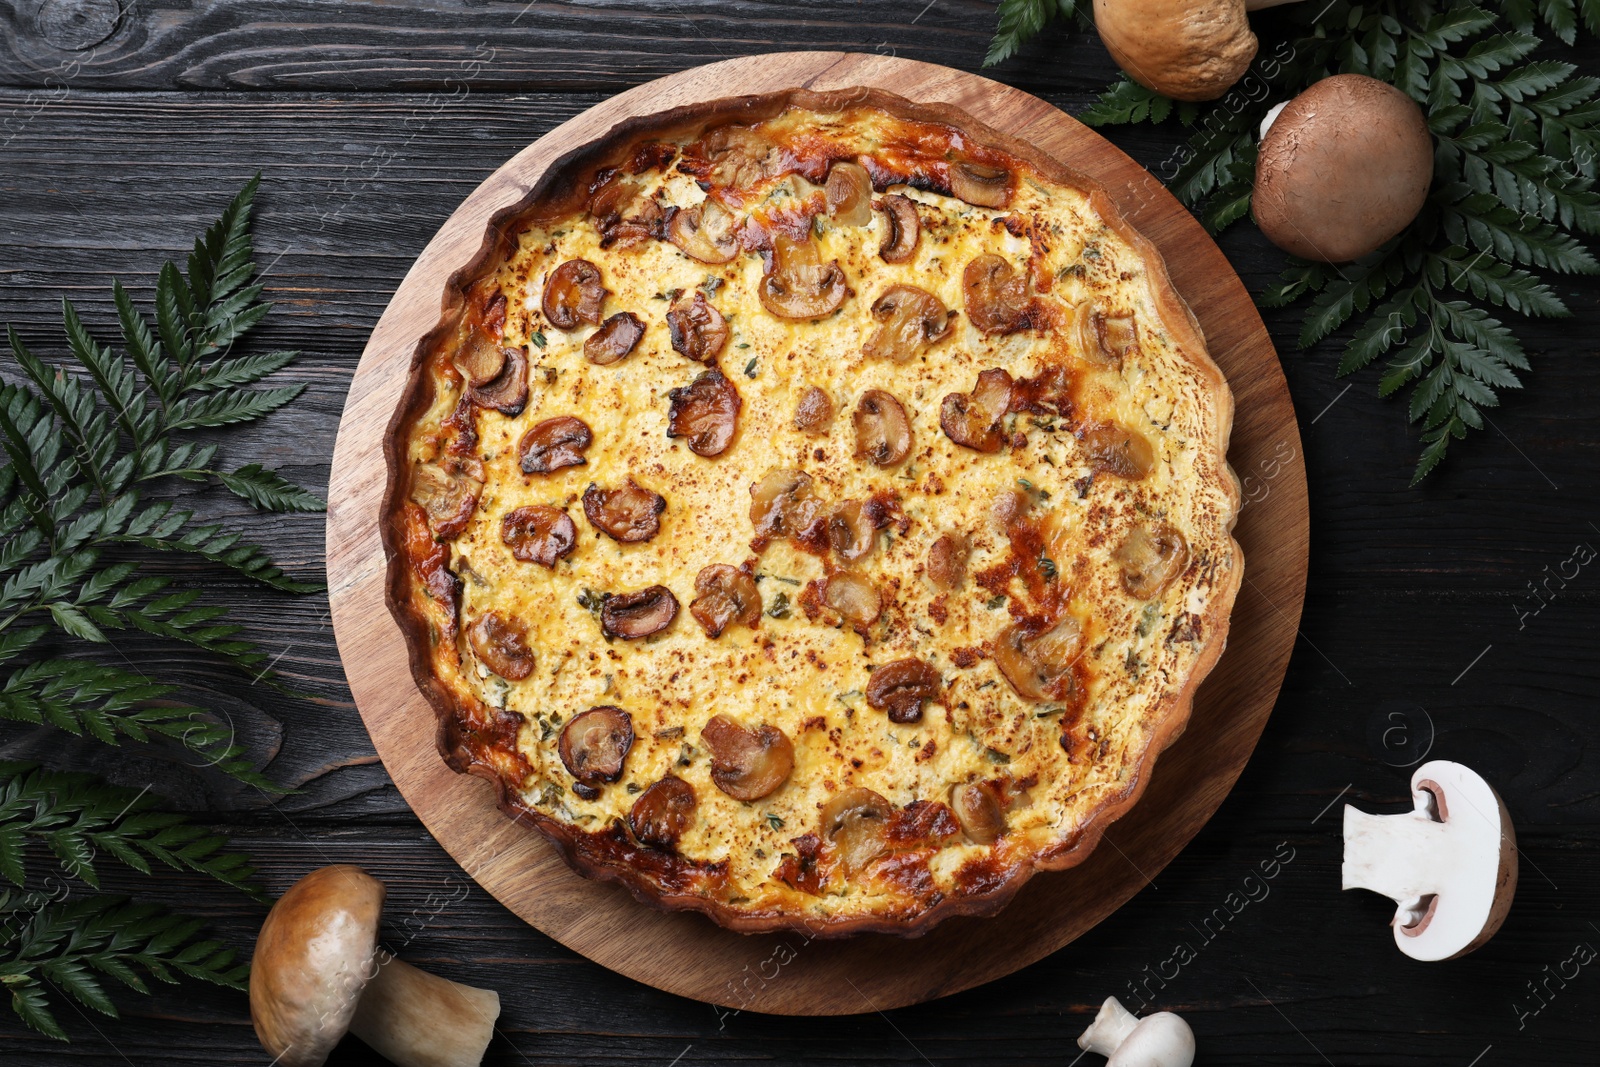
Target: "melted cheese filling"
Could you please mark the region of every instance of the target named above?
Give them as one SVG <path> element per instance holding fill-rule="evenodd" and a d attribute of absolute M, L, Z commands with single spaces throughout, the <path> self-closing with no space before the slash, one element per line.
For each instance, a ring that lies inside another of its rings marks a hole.
<path fill-rule="evenodd" d="M 796 898 L 771 872 L 799 834 L 820 831 L 819 810 L 844 788 L 865 785 L 896 805 L 948 799 L 952 785 L 1006 775 L 1035 783 L 1007 814 L 1006 856 L 1026 856 L 1070 838 L 1108 793 L 1125 790 L 1156 725 L 1206 645 L 1205 634 L 1184 634 L 1185 619 L 1205 615 L 1214 588 L 1230 586 L 1232 498 L 1217 459 L 1218 398 L 1167 332 L 1142 257 L 1096 216 L 1085 193 L 1026 176 L 1003 211 L 901 186 L 888 190 L 917 200 L 925 224 L 913 259 L 890 265 L 877 255 L 889 221 L 879 209 L 865 227 L 815 223 L 823 261 L 838 259 L 853 292 L 838 312 L 817 322 L 779 320 L 758 301 L 763 258 L 744 253 L 722 267 L 695 262 L 664 240 L 608 252 L 587 217 L 529 231 L 496 277 L 510 304 L 504 343 L 528 347 L 530 398 L 518 416 L 477 415 L 487 483 L 468 528 L 452 545 L 452 568 L 462 579 L 462 631 L 489 609 L 523 620 L 537 664 L 527 679 L 508 683 L 477 661 L 463 636 L 460 669 L 440 656 L 435 665 L 446 681 L 525 718 L 517 744 L 534 771 L 515 787 L 526 806 L 593 832 L 626 817 L 640 790 L 670 773 L 692 785 L 700 806 L 677 851 L 695 860 L 729 862 L 729 900 L 756 908 Z M 849 566 L 878 586 L 885 609 L 865 635 L 800 609 L 802 586 L 825 575 L 823 559 L 780 539 L 755 564 L 765 613 L 756 629 L 735 625 L 711 640 L 687 611 L 702 567 L 753 560 L 750 486 L 778 467 L 803 469 L 830 503 L 895 493 L 911 525 L 884 531 L 870 556 Z M 1138 343 L 1116 367 L 1088 360 L 1075 333 L 983 335 L 960 313 L 951 335 L 902 365 L 863 357 L 872 301 L 892 283 L 915 284 L 961 312 L 963 267 L 990 251 L 1024 269 L 1031 245 L 1000 224 L 1007 215 L 1031 219 L 1048 235 L 1045 268 L 1054 284 L 1038 298 L 1068 312 L 1081 303 L 1135 320 Z M 1006 560 L 1010 542 L 992 514 L 996 498 L 1022 486 L 1047 520 L 1047 555 L 1084 630 L 1085 704 L 1066 730 L 1077 757 L 1068 759 L 1060 706 L 1021 699 L 991 659 L 958 656 L 957 649 L 981 650 L 1011 618 L 1008 604 L 971 577 Z M 940 429 L 940 402 L 949 393 L 970 391 L 979 371 L 1000 366 L 1021 380 L 1064 360 L 1077 377 L 1078 420 L 1122 422 L 1153 445 L 1155 469 L 1139 482 L 1094 472 L 1068 421 L 1013 413 L 1006 425 L 1028 443 L 986 455 L 955 445 Z M 718 362 L 743 399 L 732 447 L 708 460 L 667 435 L 668 389 L 687 385 L 705 369 L 672 350 L 664 317 L 674 292 L 698 289 L 724 314 L 733 333 Z M 630 310 L 647 324 L 642 341 L 618 364 L 597 367 L 583 358 L 590 325 L 565 333 L 543 322 L 539 302 L 549 272 L 574 257 L 597 264 L 608 292 L 604 315 Z M 700 729 L 713 714 L 780 727 L 795 745 L 794 770 L 782 788 L 757 802 L 738 802 L 714 786 Z M 630 712 L 636 737 L 620 781 L 583 800 L 556 752 L 562 722 L 602 703 Z M 1158 518 L 1184 532 L 1193 564 L 1150 603 L 1129 596 L 1112 555 L 1128 528 Z M 619 544 L 588 524 L 579 498 L 590 483 L 613 489 L 633 479 L 667 499 L 659 534 L 645 543 Z M 918 723 L 898 725 L 864 699 L 872 667 L 915 655 L 938 668 L 947 687 Z M 855 457 L 851 414 L 866 389 L 890 391 L 911 416 L 912 454 L 888 470 Z M 552 569 L 514 559 L 499 535 L 506 512 L 532 503 L 565 509 L 578 528 L 577 547 Z M 603 639 L 593 596 L 659 585 L 670 587 L 683 609 L 669 630 L 642 640 Z M 528 476 L 518 466 L 518 441 L 531 425 L 556 416 L 580 417 L 595 433 L 584 465 Z M 966 581 L 945 596 L 924 575 L 929 546 L 944 532 L 964 533 L 972 546 Z M 827 434 L 810 438 L 794 427 L 795 404 L 810 385 L 826 390 L 838 411 Z M 805 902 L 816 912 L 869 910 L 881 888 L 864 876 Z M 643 190 L 683 208 L 705 197 L 694 181 L 668 168 L 643 175 Z M 957 837 L 929 865 L 936 887 L 989 847 Z M 442 392 L 421 425 L 436 426 L 455 408 L 460 386 Z M 774 181 L 755 211 L 796 199 L 801 185 Z M 419 435 L 412 456 L 431 458 Z"/>

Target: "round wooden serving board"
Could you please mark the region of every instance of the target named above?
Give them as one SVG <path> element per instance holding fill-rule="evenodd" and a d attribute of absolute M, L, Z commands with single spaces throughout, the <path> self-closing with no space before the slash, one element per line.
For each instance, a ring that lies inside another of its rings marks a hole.
<path fill-rule="evenodd" d="M 605 967 L 665 991 L 737 1009 L 786 1014 L 850 1014 L 918 1003 L 1002 977 L 1060 948 L 1105 919 L 1166 865 L 1211 817 L 1241 773 L 1273 707 L 1297 632 L 1306 576 L 1308 521 L 1305 476 L 1295 416 L 1274 349 L 1246 291 L 1214 242 L 1148 172 L 1086 127 L 1043 101 L 990 80 L 942 67 L 873 55 L 809 52 L 755 56 L 689 70 L 624 92 L 559 126 L 497 170 L 451 215 L 404 279 L 366 346 L 345 406 L 335 450 L 329 496 L 327 559 L 337 643 L 356 703 L 390 776 L 431 833 L 476 881 L 519 916 L 550 936 Z M 446 279 L 479 252 L 491 214 L 519 201 L 551 162 L 630 118 L 696 102 L 803 87 L 822 90 L 878 87 L 916 101 L 954 104 L 986 124 L 1024 140 L 1102 183 L 1130 220 L 1162 251 L 1177 289 L 1196 312 L 1212 355 L 1232 384 L 1237 410 L 1229 459 L 1243 481 L 1245 505 L 1236 532 L 1246 559 L 1246 578 L 1233 615 L 1228 650 L 1200 690 L 1187 731 L 1159 760 L 1142 799 L 1080 867 L 1036 876 L 997 918 L 949 920 L 918 940 L 869 935 L 845 941 L 808 941 L 798 933 L 751 936 L 729 933 L 697 914 L 661 914 L 638 903 L 622 888 L 586 880 L 573 873 L 538 833 L 501 814 L 485 781 L 449 771 L 435 747 L 434 713 L 412 683 L 404 641 L 385 604 L 385 559 L 377 524 L 386 477 L 381 440 L 401 394 L 417 342 L 440 318 Z"/>

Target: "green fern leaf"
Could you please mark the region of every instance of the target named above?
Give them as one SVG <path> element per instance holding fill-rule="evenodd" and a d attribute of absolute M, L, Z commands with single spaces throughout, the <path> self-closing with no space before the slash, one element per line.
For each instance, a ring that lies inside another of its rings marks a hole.
<path fill-rule="evenodd" d="M 284 478 L 275 471 L 265 469 L 258 464 L 250 464 L 229 474 L 219 473 L 218 478 L 225 486 L 260 510 L 282 512 L 316 512 L 325 510 L 325 503 L 319 498 Z"/>

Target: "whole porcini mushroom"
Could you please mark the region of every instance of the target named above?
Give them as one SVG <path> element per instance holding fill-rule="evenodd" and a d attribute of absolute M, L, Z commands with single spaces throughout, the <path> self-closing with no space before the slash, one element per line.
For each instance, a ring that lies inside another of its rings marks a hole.
<path fill-rule="evenodd" d="M 1159 1012 L 1140 1019 L 1125 1009 L 1115 997 L 1109 997 L 1102 1005 L 1094 1021 L 1077 1040 L 1079 1048 L 1108 1057 L 1107 1067 L 1190 1067 L 1195 1056 L 1195 1038 L 1188 1024 L 1177 1015 L 1167 1012 Z"/>
<path fill-rule="evenodd" d="M 1199 101 L 1219 98 L 1244 74 L 1258 49 L 1258 40 L 1250 28 L 1246 13 L 1292 2 L 1296 0 L 1094 0 L 1094 18 L 1101 40 L 1120 67 L 1137 82 L 1154 91 L 1178 100 Z"/>
<path fill-rule="evenodd" d="M 1518 870 L 1514 829 L 1502 800 L 1479 775 L 1459 763 L 1437 760 L 1421 765 L 1412 776 L 1413 811 L 1395 815 L 1371 815 L 1348 805 L 1344 807 L 1342 889 L 1366 889 L 1386 895 L 1398 903 L 1392 924 L 1396 943 L 1405 955 L 1425 962 L 1459 957 L 1481 946 L 1498 930 L 1509 910 L 1515 890 Z"/>
<path fill-rule="evenodd" d="M 480 1063 L 501 1009 L 497 993 L 462 985 L 411 967 L 378 948 L 377 933 L 385 892 L 383 884 L 353 865 L 335 865 L 313 871 L 290 888 L 271 909 L 259 936 L 252 961 L 249 988 L 252 1019 L 259 1039 L 277 1067 L 319 1067 L 348 1030 L 399 1067 L 473 1067 Z"/>
<path fill-rule="evenodd" d="M 1434 145 L 1421 109 L 1408 95 L 1391 85 L 1363 75 L 1343 74 L 1323 79 L 1269 114 L 1263 126 L 1252 197 L 1252 212 L 1259 228 L 1278 247 L 1302 258 L 1331 263 L 1347 262 L 1371 253 L 1408 226 L 1424 205 L 1433 173 Z"/>

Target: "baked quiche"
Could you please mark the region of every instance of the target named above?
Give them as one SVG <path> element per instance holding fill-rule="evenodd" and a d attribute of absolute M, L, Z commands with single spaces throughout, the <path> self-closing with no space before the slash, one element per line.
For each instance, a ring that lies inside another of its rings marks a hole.
<path fill-rule="evenodd" d="M 1036 870 L 1073 866 L 1137 797 L 1157 755 L 1184 727 L 1195 689 L 1221 652 L 1243 562 L 1231 535 L 1239 491 L 1225 460 L 1233 400 L 1158 255 L 1092 182 L 952 109 L 922 107 L 883 93 L 793 94 L 709 104 L 626 126 L 552 167 L 520 206 L 495 218 L 481 254 L 453 279 L 442 323 L 422 343 L 387 442 L 391 478 L 384 514 L 392 608 L 409 643 L 415 678 L 439 714 L 439 748 L 452 767 L 494 780 L 505 810 L 541 830 L 580 873 L 620 882 L 658 908 L 698 910 L 742 932 L 801 926 L 815 936 L 922 931 L 948 915 L 996 912 Z"/>

